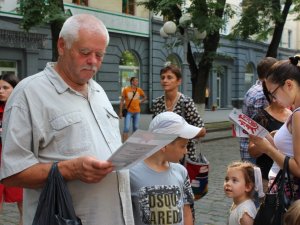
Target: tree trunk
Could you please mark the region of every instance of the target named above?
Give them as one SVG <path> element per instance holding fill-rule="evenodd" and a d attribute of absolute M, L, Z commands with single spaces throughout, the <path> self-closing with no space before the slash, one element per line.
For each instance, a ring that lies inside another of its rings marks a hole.
<path fill-rule="evenodd" d="M 59 36 L 60 31 L 63 24 L 63 22 L 56 20 L 51 23 L 51 27 L 52 43 L 52 62 L 53 62 L 57 61 L 58 57 L 57 43 Z"/>
<path fill-rule="evenodd" d="M 59 36 L 60 31 L 65 20 L 62 16 L 51 22 L 50 26 L 51 26 L 52 45 L 52 62 L 58 61 L 57 60 L 58 56 L 57 43 Z M 65 14 L 64 6 L 63 4 L 63 0 L 52 0 L 54 5 L 55 3 L 61 10 L 63 15 Z"/>
<path fill-rule="evenodd" d="M 215 32 L 215 33 L 208 35 L 204 40 L 204 52 L 198 65 L 198 68 L 202 68 L 199 71 L 198 69 L 196 79 L 192 80 L 194 81 L 193 98 L 194 102 L 197 103 L 201 104 L 205 103 L 205 91 L 210 71 L 211 71 L 213 62 L 219 42 L 220 38 L 220 36 L 219 32 Z"/>
<path fill-rule="evenodd" d="M 275 27 L 271 42 L 268 48 L 267 52 L 266 57 L 272 57 L 277 58 L 278 46 L 279 48 L 280 41 L 282 36 L 283 30 L 287 16 L 289 12 L 290 7 L 292 3 L 292 0 L 287 0 L 285 3 L 281 16 L 280 20 L 276 20 L 275 25 Z"/>
<path fill-rule="evenodd" d="M 219 43 L 220 37 L 219 31 L 217 31 L 207 35 L 207 36 L 203 41 L 203 45 L 204 51 L 202 55 L 199 63 L 196 67 L 197 71 L 195 68 L 190 69 L 192 74 L 192 95 L 193 99 L 196 104 L 205 104 L 205 91 L 210 72 L 212 68 L 213 63 Z M 215 11 L 215 15 L 220 18 L 224 17 L 223 16 L 226 0 L 218 0 L 219 7 Z M 191 63 L 189 60 L 190 68 L 196 65 L 191 65 Z"/>

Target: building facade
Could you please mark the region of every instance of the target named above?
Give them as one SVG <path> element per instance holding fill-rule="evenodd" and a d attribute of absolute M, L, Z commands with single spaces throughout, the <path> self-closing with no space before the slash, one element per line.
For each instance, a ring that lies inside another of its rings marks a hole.
<path fill-rule="evenodd" d="M 184 58 L 183 46 L 178 46 L 171 48 L 167 48 L 166 43 L 172 41 L 161 37 L 159 31 L 164 22 L 158 17 L 152 16 L 147 10 L 134 5 L 134 1 L 114 0 L 110 1 L 88 0 L 65 0 L 65 7 L 71 14 L 86 13 L 92 14 L 101 19 L 107 26 L 110 36 L 110 42 L 101 69 L 96 75 L 94 79 L 101 84 L 106 91 L 110 100 L 117 110 L 122 88 L 128 84 L 130 77 L 135 76 L 139 78 L 140 86 L 149 97 L 149 101 L 142 105 L 143 112 L 149 112 L 152 100 L 163 94 L 160 84 L 159 70 L 165 65 L 166 61 L 175 61 L 181 66 Z M 209 95 L 208 108 L 215 104 L 218 108 L 229 108 L 236 107 L 240 108 L 246 91 L 257 79 L 256 66 L 260 59 L 264 57 L 267 50 L 267 43 L 259 43 L 252 41 L 245 41 L 239 40 L 231 41 L 222 37 L 218 51 L 218 56 L 214 61 L 208 84 Z M 0 0 L 0 74 L 4 71 L 14 71 L 21 79 L 42 70 L 52 57 L 51 35 L 49 26 L 45 25 L 31 29 L 28 33 L 24 32 L 19 25 L 22 18 L 15 12 L 16 1 Z M 279 50 L 278 58 L 283 59 L 298 53 L 296 45 L 287 46 L 283 43 Z M 187 95 L 191 95 L 191 85 L 189 72 L 184 75 L 187 80 Z"/>

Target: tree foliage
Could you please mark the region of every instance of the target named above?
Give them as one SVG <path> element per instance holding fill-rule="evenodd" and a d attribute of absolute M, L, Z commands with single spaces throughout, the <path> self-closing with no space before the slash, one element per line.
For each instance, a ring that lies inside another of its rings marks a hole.
<path fill-rule="evenodd" d="M 21 24 L 22 28 L 28 32 L 32 27 L 38 26 L 44 24 L 50 24 L 51 28 L 52 40 L 52 48 L 53 52 L 52 56 L 52 60 L 56 62 L 57 56 L 57 51 L 56 44 L 58 39 L 59 33 L 63 23 L 67 17 L 64 10 L 63 0 L 19 0 L 18 2 L 19 4 L 18 11 L 23 17 Z"/>
<path fill-rule="evenodd" d="M 198 64 L 191 47 L 191 39 L 188 44 L 188 51 L 187 58 L 191 74 L 192 88 L 192 97 L 196 103 L 205 103 L 205 90 L 213 61 L 216 55 L 216 51 L 218 47 L 220 38 L 220 31 L 227 22 L 225 18 L 231 18 L 234 14 L 234 12 L 228 4 L 226 4 L 226 0 L 192 0 L 191 5 L 187 8 L 183 8 L 182 6 L 185 1 L 181 0 L 150 0 L 146 1 L 141 1 L 137 4 L 143 5 L 156 14 L 160 13 L 165 19 L 174 21 L 179 26 L 179 20 L 183 12 L 191 13 L 191 21 L 196 29 L 201 32 L 206 31 L 207 35 L 205 39 L 200 42 L 202 43 L 192 42 L 195 45 L 201 44 L 202 51 L 200 60 Z M 179 28 L 180 33 L 183 34 L 184 30 L 185 29 Z"/>
<path fill-rule="evenodd" d="M 267 56 L 277 57 L 277 52 L 280 42 L 284 27 L 288 14 L 296 13 L 300 13 L 300 0 L 243 0 L 242 5 L 242 10 L 241 17 L 239 21 L 233 28 L 232 34 L 231 34 L 233 38 L 239 38 L 246 39 L 250 38 L 254 39 L 258 41 L 262 41 L 267 40 L 268 37 L 271 37 L 271 42 L 268 48 L 266 55 Z"/>

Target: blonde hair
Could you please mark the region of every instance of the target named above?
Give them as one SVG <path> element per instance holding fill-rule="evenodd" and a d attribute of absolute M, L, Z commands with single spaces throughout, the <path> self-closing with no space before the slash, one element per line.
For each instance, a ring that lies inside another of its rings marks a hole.
<path fill-rule="evenodd" d="M 255 186 L 255 180 L 254 169 L 255 165 L 247 161 L 235 161 L 228 165 L 227 169 L 235 168 L 241 170 L 244 176 L 246 186 L 247 185 L 252 186 L 251 190 L 249 193 L 249 194 L 251 197 L 254 192 Z"/>
<path fill-rule="evenodd" d="M 290 207 L 287 211 L 284 216 L 284 225 L 299 225 L 300 223 L 300 200 L 296 200 Z"/>

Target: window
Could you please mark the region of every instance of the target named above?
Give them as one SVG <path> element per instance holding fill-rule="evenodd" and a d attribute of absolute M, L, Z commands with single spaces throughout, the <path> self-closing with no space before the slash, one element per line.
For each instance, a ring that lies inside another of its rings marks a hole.
<path fill-rule="evenodd" d="M 223 17 L 223 18 L 225 22 L 220 31 L 222 33 L 220 34 L 228 35 L 229 31 L 228 15 L 225 14 Z"/>
<path fill-rule="evenodd" d="M 247 92 L 250 87 L 254 84 L 254 72 L 252 64 L 248 63 L 246 66 L 245 76 L 244 85 L 244 89 L 245 93 Z"/>
<path fill-rule="evenodd" d="M 165 66 L 169 65 L 170 64 L 175 65 L 179 68 L 181 69 L 181 64 L 179 58 L 178 59 L 177 55 L 173 54 L 170 54 L 166 59 Z"/>
<path fill-rule="evenodd" d="M 0 61 L 0 75 L 7 72 L 13 72 L 16 76 L 17 74 L 17 62 L 15 61 Z"/>
<path fill-rule="evenodd" d="M 72 0 L 72 3 L 85 6 L 88 6 L 88 0 Z"/>
<path fill-rule="evenodd" d="M 130 15 L 135 15 L 135 0 L 122 0 L 122 12 Z"/>
<path fill-rule="evenodd" d="M 291 47 L 292 39 L 292 30 L 288 30 L 288 48 L 293 48 Z"/>
<path fill-rule="evenodd" d="M 226 78 L 227 68 L 226 66 L 221 65 L 217 65 L 216 68 L 216 101 L 213 105 L 219 108 L 223 106 L 223 100 L 224 94 L 222 97 L 222 95 L 224 92 L 224 82 Z"/>
<path fill-rule="evenodd" d="M 127 50 L 123 52 L 119 63 L 119 69 L 120 85 L 121 94 L 122 92 L 124 87 L 129 86 L 130 86 L 130 78 L 133 77 L 137 77 L 140 81 L 139 77 L 140 73 L 140 65 L 139 61 L 137 57 L 132 51 Z"/>

